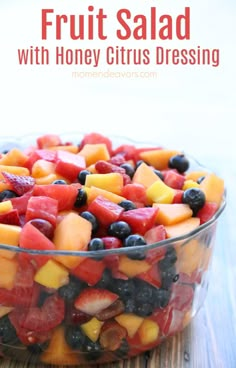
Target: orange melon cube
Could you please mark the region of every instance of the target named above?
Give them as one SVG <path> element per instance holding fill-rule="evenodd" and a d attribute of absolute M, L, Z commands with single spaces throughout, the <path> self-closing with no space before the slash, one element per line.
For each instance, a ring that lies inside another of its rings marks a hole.
<path fill-rule="evenodd" d="M 168 164 L 169 160 L 171 157 L 181 153 L 181 152 L 176 150 L 162 149 L 156 149 L 158 150 L 153 150 L 141 152 L 140 154 L 140 158 L 152 166 L 159 170 L 164 170 L 168 168 Z"/>
<path fill-rule="evenodd" d="M 13 209 L 12 202 L 9 200 L 5 200 L 7 201 L 0 202 L 0 214 L 6 213 Z"/>
<path fill-rule="evenodd" d="M 65 334 L 63 325 L 58 327 L 56 327 L 52 334 L 49 345 L 45 351 L 41 354 L 40 359 L 43 363 L 47 364 L 58 365 L 73 365 L 78 366 L 79 363 L 78 358 L 78 354 L 70 348 L 65 339 Z"/>
<path fill-rule="evenodd" d="M 55 229 L 53 241 L 57 250 L 80 251 L 86 251 L 88 247 L 88 244 L 91 238 L 92 227 L 91 223 L 77 214 L 71 212 L 62 219 Z M 55 260 L 61 263 L 69 269 L 74 268 L 85 258 L 76 256 L 61 255 L 63 256 L 56 256 Z"/>
<path fill-rule="evenodd" d="M 191 217 L 193 213 L 191 209 L 188 204 L 183 204 L 179 203 L 173 204 L 158 204 L 154 203 L 152 207 L 156 207 L 159 209 L 157 213 L 156 219 L 156 223 L 158 224 L 167 225 L 172 225 L 178 223 Z"/>
<path fill-rule="evenodd" d="M 219 177 L 213 173 L 209 173 L 205 178 L 200 184 L 200 189 L 202 189 L 205 194 L 206 198 L 207 201 L 216 203 L 219 207 L 221 203 L 223 197 L 224 191 L 224 180 Z"/>
<path fill-rule="evenodd" d="M 152 168 L 145 163 L 142 163 L 142 164 L 138 166 L 132 179 L 132 183 L 136 183 L 141 184 L 146 188 L 150 187 L 153 183 L 159 180 L 161 180 L 154 172 Z"/>
<path fill-rule="evenodd" d="M 53 173 L 55 173 L 55 170 L 56 164 L 52 162 L 47 161 L 43 159 L 39 159 L 33 164 L 32 168 L 31 173 L 34 178 L 39 178 L 44 177 Z"/>
<path fill-rule="evenodd" d="M 202 264 L 204 259 L 204 247 L 198 240 L 194 239 L 185 244 L 181 247 L 177 249 L 176 248 L 177 254 L 177 262 L 176 266 L 177 266 L 179 272 L 185 273 L 189 275 L 196 270 L 201 267 Z"/>
<path fill-rule="evenodd" d="M 50 150 L 61 150 L 76 154 L 78 153 L 79 149 L 80 148 L 76 145 L 57 145 L 59 146 L 54 146 L 47 148 Z"/>
<path fill-rule="evenodd" d="M 91 186 L 93 187 L 87 188 L 85 189 L 87 194 L 87 201 L 89 205 L 96 197 L 100 195 L 106 198 L 112 202 L 117 203 L 117 204 L 124 200 L 125 200 L 125 198 L 121 196 L 106 190 L 97 187 Z"/>
<path fill-rule="evenodd" d="M 29 170 L 26 168 L 18 166 L 0 165 L 0 179 L 4 179 L 2 172 L 6 172 L 17 175 L 29 176 L 30 174 Z"/>
<path fill-rule="evenodd" d="M 200 219 L 196 217 L 192 217 L 190 218 L 189 218 L 176 224 L 165 226 L 166 231 L 168 239 L 169 238 L 176 237 L 187 234 L 197 228 L 200 224 Z"/>
<path fill-rule="evenodd" d="M 25 154 L 20 150 L 16 148 L 14 148 L 12 149 L 0 158 L 0 165 L 19 166 L 24 166 L 28 158 L 26 154 Z"/>
<path fill-rule="evenodd" d="M 207 175 L 208 173 L 207 171 L 199 170 L 195 171 L 192 171 L 188 173 L 186 173 L 185 178 L 187 180 L 191 180 L 196 181 L 200 178 Z"/>
<path fill-rule="evenodd" d="M 104 160 L 106 161 L 110 159 L 110 155 L 107 148 L 106 144 L 102 143 L 97 143 L 99 144 L 85 144 L 83 148 L 79 151 L 79 155 L 83 156 L 84 157 L 86 162 L 86 166 L 89 166 L 96 163 L 99 160 Z"/>
<path fill-rule="evenodd" d="M 151 264 L 150 264 L 144 260 L 133 260 L 124 255 L 121 255 L 119 259 L 119 265 L 118 269 L 122 272 L 129 277 L 134 277 L 139 274 L 147 271 L 151 268 Z"/>
<path fill-rule="evenodd" d="M 144 319 L 144 320 L 139 329 L 138 334 L 142 345 L 147 345 L 155 342 L 156 341 L 157 341 L 159 334 L 159 327 L 157 323 L 149 319 Z"/>
<path fill-rule="evenodd" d="M 143 322 L 144 320 L 144 318 L 136 315 L 132 313 L 124 313 L 115 317 L 115 320 L 123 327 L 127 330 L 127 333 L 130 338 L 133 338 L 136 333 Z"/>
<path fill-rule="evenodd" d="M 0 244 L 5 244 L 11 246 L 18 246 L 19 242 L 20 232 L 21 234 L 21 228 L 20 226 L 4 224 L 0 224 Z M 10 259 L 14 258 L 16 252 L 8 250 L 2 249 L 0 251 L 0 257 L 2 257 Z"/>
<path fill-rule="evenodd" d="M 0 287 L 3 288 L 10 290 L 13 288 L 18 267 L 18 262 L 15 258 L 11 259 L 3 258 L 5 257 L 0 256 Z"/>

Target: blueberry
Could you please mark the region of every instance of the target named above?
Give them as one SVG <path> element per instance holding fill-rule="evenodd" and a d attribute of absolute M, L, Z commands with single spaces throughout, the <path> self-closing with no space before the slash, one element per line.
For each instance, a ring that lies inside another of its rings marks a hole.
<path fill-rule="evenodd" d="M 125 163 L 119 166 L 124 169 L 125 169 L 126 174 L 132 179 L 133 176 L 135 172 L 135 170 L 131 164 Z"/>
<path fill-rule="evenodd" d="M 91 172 L 87 170 L 82 170 L 78 175 L 78 180 L 80 184 L 84 185 L 86 180 L 86 176 L 91 174 Z"/>
<path fill-rule="evenodd" d="M 3 344 L 7 344 L 14 345 L 18 342 L 18 338 L 16 334 L 16 331 L 14 327 L 11 323 L 7 315 L 0 319 L 0 339 Z"/>
<path fill-rule="evenodd" d="M 173 266 L 165 270 L 161 271 L 161 287 L 164 289 L 168 290 L 171 286 L 174 281 L 173 281 L 176 275 L 176 270 L 175 266 Z"/>
<path fill-rule="evenodd" d="M 86 340 L 85 336 L 80 327 L 81 326 L 75 325 L 68 325 L 65 331 L 65 339 L 68 345 L 73 349 L 79 349 L 79 350 L 83 349 L 84 343 L 85 345 Z"/>
<path fill-rule="evenodd" d="M 154 169 L 153 172 L 163 181 L 164 180 L 164 176 L 161 171 L 160 171 L 156 169 Z"/>
<path fill-rule="evenodd" d="M 146 303 L 141 303 L 136 306 L 135 312 L 138 316 L 143 317 L 147 317 L 151 315 L 152 315 L 153 311 L 153 307 L 151 303 L 145 302 Z"/>
<path fill-rule="evenodd" d="M 132 233 L 131 229 L 127 222 L 121 221 L 116 221 L 118 222 L 113 222 L 113 223 L 109 225 L 107 232 L 108 232 L 108 235 L 117 237 L 118 238 L 123 240 L 124 239 Z"/>
<path fill-rule="evenodd" d="M 61 185 L 67 185 L 67 182 L 65 180 L 61 179 L 58 179 L 54 181 L 53 180 L 52 184 Z"/>
<path fill-rule="evenodd" d="M 143 288 L 141 288 L 137 289 L 137 291 L 135 295 L 135 300 L 139 303 L 144 303 L 148 301 L 151 301 L 153 297 L 153 289 L 151 286 L 150 288 L 148 284 L 147 283 L 147 287 Z"/>
<path fill-rule="evenodd" d="M 166 270 L 171 267 L 176 263 L 177 259 L 176 251 L 173 247 L 169 247 L 166 252 L 165 257 L 161 260 L 159 261 L 158 266 L 161 272 Z"/>
<path fill-rule="evenodd" d="M 85 211 L 80 213 L 80 216 L 89 221 L 92 225 L 92 229 L 93 235 L 98 230 L 99 226 L 98 220 L 97 219 L 92 213 L 88 211 Z"/>
<path fill-rule="evenodd" d="M 128 200 L 124 200 L 119 203 L 117 204 L 120 206 L 126 211 L 132 210 L 137 208 L 135 204 L 132 201 Z"/>
<path fill-rule="evenodd" d="M 126 299 L 125 306 L 125 312 L 128 313 L 134 313 L 136 309 L 136 303 L 134 299 L 128 299 L 127 301 Z"/>
<path fill-rule="evenodd" d="M 155 289 L 153 292 L 153 303 L 154 309 L 159 308 L 165 308 L 168 304 L 170 299 L 171 293 L 171 291 L 169 290 L 167 290 L 155 288 Z"/>
<path fill-rule="evenodd" d="M 87 338 L 83 347 L 83 352 L 87 354 L 85 356 L 88 361 L 92 361 L 96 360 L 100 358 L 102 354 L 102 349 L 101 345 L 97 342 L 92 342 L 92 341 L 88 339 Z"/>
<path fill-rule="evenodd" d="M 145 240 L 141 235 L 137 234 L 133 234 L 131 235 L 130 235 L 125 239 L 123 244 L 125 248 L 126 247 L 138 247 L 147 244 Z M 145 259 L 145 252 L 142 250 L 136 250 L 134 251 L 129 253 L 128 256 L 130 259 L 139 260 Z"/>
<path fill-rule="evenodd" d="M 133 299 L 135 294 L 135 285 L 133 280 L 132 279 L 126 280 L 118 279 L 114 282 L 113 291 L 119 295 L 121 299 L 125 302 L 126 300 Z"/>
<path fill-rule="evenodd" d="M 87 195 L 86 191 L 82 188 L 81 187 L 78 191 L 78 192 L 75 203 L 74 204 L 75 207 L 78 208 L 86 204 L 87 200 Z"/>
<path fill-rule="evenodd" d="M 11 190 L 2 190 L 4 191 L 0 192 L 0 202 L 2 202 L 2 201 L 16 197 L 18 197 L 17 193 Z"/>
<path fill-rule="evenodd" d="M 88 251 L 95 251 L 104 250 L 105 248 L 105 246 L 103 240 L 100 238 L 95 238 L 91 239 L 88 245 Z"/>
<path fill-rule="evenodd" d="M 186 190 L 183 192 L 182 202 L 189 205 L 193 212 L 193 215 L 197 215 L 196 214 L 204 205 L 206 201 L 205 195 L 203 191 L 201 189 L 197 188 L 190 188 Z"/>
<path fill-rule="evenodd" d="M 188 170 L 189 166 L 189 162 L 187 158 L 182 154 L 180 154 L 171 157 L 168 164 L 169 168 L 177 169 L 179 171 L 177 172 L 183 173 Z"/>
<path fill-rule="evenodd" d="M 61 297 L 62 298 L 67 301 L 73 301 L 80 293 L 84 286 L 84 284 L 77 279 L 77 280 L 72 279 L 68 284 L 63 286 L 58 289 L 58 293 Z"/>

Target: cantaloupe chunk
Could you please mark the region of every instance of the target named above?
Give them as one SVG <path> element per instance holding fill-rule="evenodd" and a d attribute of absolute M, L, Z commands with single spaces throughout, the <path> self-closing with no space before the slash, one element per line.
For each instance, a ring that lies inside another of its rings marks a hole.
<path fill-rule="evenodd" d="M 144 320 L 140 327 L 138 331 L 138 334 L 140 338 L 142 345 L 145 345 L 150 344 L 156 341 L 157 341 L 159 334 L 159 327 L 157 323 L 149 319 L 144 319 Z"/>
<path fill-rule="evenodd" d="M 10 259 L 0 256 L 0 287 L 3 288 L 10 290 L 13 288 L 18 267 L 18 260 L 17 262 L 16 258 Z"/>
<path fill-rule="evenodd" d="M 43 363 L 47 364 L 58 365 L 73 365 L 78 366 L 79 363 L 78 358 L 78 354 L 70 348 L 65 339 L 65 335 L 64 328 L 63 326 L 58 326 L 53 332 L 49 345 L 45 351 L 41 354 L 40 359 Z"/>
<path fill-rule="evenodd" d="M 6 213 L 13 209 L 12 202 L 9 200 L 5 200 L 7 201 L 0 202 L 0 214 Z"/>
<path fill-rule="evenodd" d="M 221 203 L 224 192 L 224 180 L 219 177 L 213 173 L 209 173 L 205 178 L 200 184 L 200 189 L 202 189 L 205 194 L 206 198 L 207 201 L 216 203 L 219 207 Z"/>
<path fill-rule="evenodd" d="M 168 239 L 169 238 L 176 237 L 187 234 L 197 228 L 200 224 L 200 219 L 196 217 L 192 217 L 186 220 L 185 220 L 173 225 L 165 226 L 166 231 Z"/>
<path fill-rule="evenodd" d="M 159 180 L 160 181 L 161 180 L 154 172 L 152 168 L 145 163 L 142 163 L 142 164 L 138 166 L 132 179 L 132 183 L 136 183 L 141 184 L 146 188 L 150 187 L 153 183 Z"/>
<path fill-rule="evenodd" d="M 11 190 L 11 188 L 10 184 L 9 184 L 3 180 L 0 179 L 0 192 L 1 192 L 5 190 Z"/>
<path fill-rule="evenodd" d="M 83 156 L 84 157 L 86 162 L 86 166 L 89 166 L 95 163 L 99 160 L 104 160 L 106 161 L 110 159 L 110 155 L 107 148 L 106 144 L 102 143 L 97 143 L 99 144 L 85 144 L 83 148 L 79 151 L 79 155 Z"/>
<path fill-rule="evenodd" d="M 18 166 L 0 165 L 0 179 L 4 179 L 2 172 L 6 172 L 17 175 L 29 176 L 30 174 L 29 170 L 27 168 Z"/>
<path fill-rule="evenodd" d="M 117 204 L 126 199 L 127 198 L 118 195 L 109 191 L 99 188 L 93 186 L 89 188 L 86 188 L 87 197 L 87 201 L 89 205 L 96 197 L 100 195 L 106 198 L 112 202 L 117 203 Z"/>
<path fill-rule="evenodd" d="M 143 322 L 144 320 L 145 319 L 132 313 L 124 313 L 115 317 L 115 320 L 123 327 L 127 330 L 127 333 L 130 338 L 133 338 L 136 333 Z"/>
<path fill-rule="evenodd" d="M 69 180 L 64 178 L 64 177 L 60 175 L 55 173 L 51 173 L 51 174 L 39 178 L 35 178 L 35 180 L 36 184 L 40 185 L 44 185 L 51 184 L 55 181 L 58 180 L 63 180 L 68 184 L 70 184 L 70 182 Z"/>
<path fill-rule="evenodd" d="M 193 213 L 191 209 L 188 204 L 180 204 L 182 203 L 174 204 L 158 204 L 154 203 L 152 207 L 156 207 L 159 209 L 157 213 L 156 220 L 156 224 L 171 225 L 176 224 L 191 217 Z"/>
<path fill-rule="evenodd" d="M 204 252 L 205 248 L 197 239 L 193 239 L 186 244 L 185 244 L 181 247 L 177 249 L 176 248 L 177 254 L 177 262 L 176 266 L 179 272 L 185 273 L 189 275 L 197 269 L 200 268 L 202 263 L 203 263 L 204 257 Z"/>
<path fill-rule="evenodd" d="M 47 149 L 52 150 L 61 150 L 76 154 L 78 153 L 79 149 L 80 148 L 76 145 L 60 145 L 56 146 L 50 147 Z"/>
<path fill-rule="evenodd" d="M 35 178 L 39 178 L 44 177 L 53 173 L 55 173 L 55 170 L 56 164 L 52 162 L 47 161 L 43 159 L 38 159 L 33 165 L 31 171 L 32 176 Z"/>
<path fill-rule="evenodd" d="M 209 173 L 206 171 L 202 170 L 198 170 L 196 171 L 192 171 L 188 173 L 186 173 L 185 178 L 187 180 L 191 180 L 196 181 L 200 178 L 207 175 Z"/>
<path fill-rule="evenodd" d="M 123 178 L 121 174 L 117 173 L 108 173 L 106 174 L 98 174 L 88 175 L 86 176 L 85 185 L 87 187 L 92 187 L 92 186 L 100 188 L 105 190 L 110 191 L 113 193 L 120 195 L 123 187 Z"/>
<path fill-rule="evenodd" d="M 0 244 L 5 244 L 11 246 L 18 246 L 19 242 L 20 232 L 21 234 L 21 228 L 20 226 L 4 224 L 0 224 Z M 15 254 L 15 252 L 10 250 L 0 249 L 0 257 L 2 257 L 10 259 L 14 258 Z"/>
<path fill-rule="evenodd" d="M 118 269 L 122 272 L 129 277 L 133 277 L 143 272 L 144 272 L 148 271 L 151 267 L 151 264 L 150 264 L 144 260 L 133 260 L 124 255 L 121 255 L 119 259 L 119 265 Z"/>
<path fill-rule="evenodd" d="M 159 170 L 164 170 L 168 168 L 168 164 L 169 160 L 171 157 L 181 153 L 181 152 L 176 150 L 160 149 L 156 149 L 158 150 L 153 150 L 141 152 L 139 157 L 147 163 Z"/>
<path fill-rule="evenodd" d="M 71 212 L 62 219 L 55 229 L 53 241 L 55 245 L 57 250 L 80 251 L 87 250 L 89 242 L 91 238 L 92 227 L 91 223 L 82 217 L 72 212 Z M 55 260 L 61 263 L 69 268 L 74 268 L 85 258 L 76 256 L 61 255 L 63 256 L 56 256 Z"/>
<path fill-rule="evenodd" d="M 24 165 L 28 158 L 29 157 L 20 150 L 16 148 L 13 148 L 0 158 L 0 165 L 19 166 L 24 166 Z"/>

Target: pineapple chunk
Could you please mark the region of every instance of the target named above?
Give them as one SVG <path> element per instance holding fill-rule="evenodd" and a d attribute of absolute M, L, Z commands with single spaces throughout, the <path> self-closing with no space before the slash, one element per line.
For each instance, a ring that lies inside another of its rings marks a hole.
<path fill-rule="evenodd" d="M 100 321 L 95 317 L 92 318 L 92 319 L 85 323 L 81 325 L 81 328 L 87 337 L 94 342 L 96 342 L 97 341 L 100 334 L 100 331 L 102 326 L 104 322 Z"/>
<path fill-rule="evenodd" d="M 66 285 L 69 281 L 69 273 L 67 269 L 62 265 L 53 260 L 50 260 L 45 264 L 37 271 L 35 275 L 34 280 L 40 284 L 49 288 L 52 288 L 57 289 L 64 285 Z"/>
<path fill-rule="evenodd" d="M 159 180 L 158 180 L 152 184 L 147 190 L 146 192 L 148 200 L 152 203 L 154 202 L 157 203 L 165 203 L 169 204 L 173 202 L 173 199 L 175 195 L 175 190 L 166 185 L 163 181 Z"/>

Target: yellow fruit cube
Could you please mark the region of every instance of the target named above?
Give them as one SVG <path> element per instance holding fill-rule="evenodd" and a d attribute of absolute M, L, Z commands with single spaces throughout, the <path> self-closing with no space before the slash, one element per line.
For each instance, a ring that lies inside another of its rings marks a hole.
<path fill-rule="evenodd" d="M 0 244 L 5 244 L 11 246 L 18 246 L 19 242 L 20 233 L 22 228 L 20 226 L 4 224 L 0 224 Z M 0 252 L 0 256 L 6 258 L 10 259 L 14 258 L 15 254 L 15 252 L 10 250 L 1 249 Z"/>
<path fill-rule="evenodd" d="M 34 281 L 35 281 L 42 285 L 46 287 L 51 288 L 57 289 L 64 285 L 68 284 L 69 280 L 69 273 L 67 269 L 62 265 L 53 260 L 49 260 L 46 264 L 39 268 L 34 277 Z"/>
<path fill-rule="evenodd" d="M 144 320 L 145 319 L 132 313 L 124 313 L 120 315 L 115 317 L 115 320 L 123 327 L 127 330 L 128 335 L 130 338 L 134 337 L 134 336 L 143 322 Z"/>
<path fill-rule="evenodd" d="M 0 214 L 6 213 L 12 210 L 13 209 L 12 202 L 9 200 L 7 200 L 0 203 Z"/>
<path fill-rule="evenodd" d="M 121 174 L 117 173 L 108 173 L 106 174 L 98 174 L 88 175 L 86 176 L 85 187 L 96 187 L 109 191 L 118 195 L 120 195 L 123 187 L 123 178 Z"/>
<path fill-rule="evenodd" d="M 100 334 L 101 328 L 104 322 L 100 321 L 95 317 L 92 318 L 92 319 L 85 323 L 81 325 L 81 328 L 87 337 L 94 342 L 96 342 L 98 339 Z"/>
<path fill-rule="evenodd" d="M 124 255 L 121 255 L 119 259 L 119 265 L 118 269 L 122 272 L 129 277 L 133 277 L 140 273 L 148 271 L 151 266 L 151 264 L 150 264 L 144 260 L 133 260 Z"/>
<path fill-rule="evenodd" d="M 185 180 L 184 184 L 182 188 L 183 191 L 184 189 L 184 191 L 191 188 L 200 188 L 200 185 L 196 182 L 194 180 L 188 179 L 190 180 Z"/>
<path fill-rule="evenodd" d="M 146 190 L 147 197 L 150 203 L 169 203 L 169 204 L 173 202 L 173 199 L 175 195 L 175 190 L 166 185 L 163 181 L 159 180 L 155 182 Z"/>
<path fill-rule="evenodd" d="M 144 345 L 150 344 L 154 342 L 158 339 L 159 333 L 159 326 L 154 321 L 147 319 L 145 319 L 141 325 L 138 332 L 141 342 Z"/>

